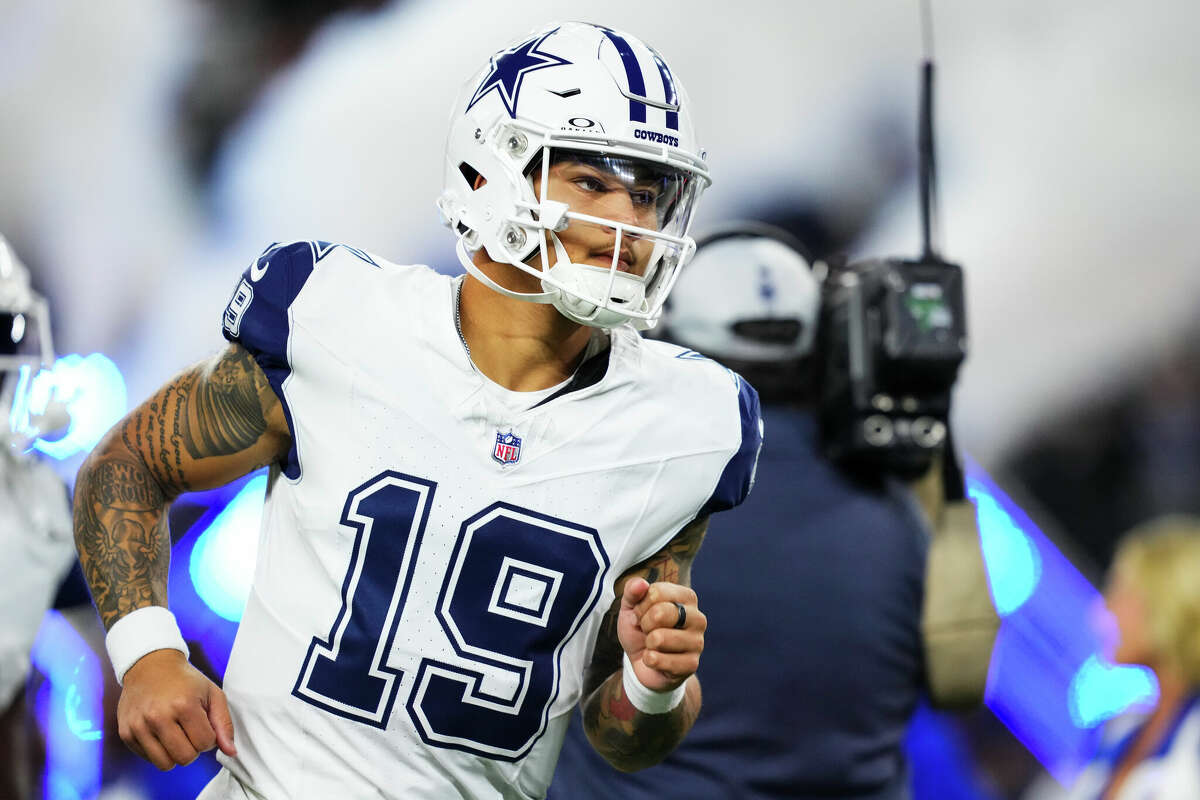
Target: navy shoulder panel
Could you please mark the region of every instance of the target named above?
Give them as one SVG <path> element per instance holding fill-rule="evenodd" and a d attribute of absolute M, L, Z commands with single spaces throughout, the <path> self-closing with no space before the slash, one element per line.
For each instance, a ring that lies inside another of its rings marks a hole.
<path fill-rule="evenodd" d="M 226 339 L 237 342 L 253 354 L 263 368 L 287 366 L 287 343 L 290 330 L 289 309 L 311 274 L 316 261 L 313 246 L 309 241 L 270 245 L 244 272 L 223 314 L 223 333 Z"/>
<path fill-rule="evenodd" d="M 268 379 L 283 408 L 289 429 L 292 433 L 292 445 L 282 467 L 285 474 L 295 481 L 301 474 L 292 414 L 283 391 L 283 383 L 291 373 L 288 348 L 290 330 L 289 309 L 310 276 L 317 260 L 316 243 L 294 242 L 270 245 L 244 272 L 223 314 L 223 334 L 227 340 L 238 343 L 250 352 Z"/>
<path fill-rule="evenodd" d="M 742 503 L 748 496 L 753 486 L 764 430 L 757 391 L 741 376 L 734 373 L 738 386 L 738 404 L 740 416 L 741 443 L 727 463 L 710 498 L 701 509 L 700 516 L 730 509 Z"/>

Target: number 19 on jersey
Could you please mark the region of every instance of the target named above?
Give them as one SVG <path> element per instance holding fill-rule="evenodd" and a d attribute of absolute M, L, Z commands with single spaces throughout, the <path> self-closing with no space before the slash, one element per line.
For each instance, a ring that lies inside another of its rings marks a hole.
<path fill-rule="evenodd" d="M 405 673 L 387 664 L 407 614 L 433 613 L 458 658 L 450 660 L 420 659 L 404 705 L 418 733 L 426 743 L 508 761 L 523 757 L 545 729 L 548 711 L 560 688 L 561 651 L 597 603 L 609 564 L 596 530 L 498 501 L 461 522 L 433 609 L 417 608 L 407 600 L 418 567 L 421 548 L 437 487 L 433 481 L 386 470 L 349 493 L 340 522 L 357 532 L 343 586 L 341 608 L 327 637 L 313 637 L 292 694 L 332 714 L 386 729 Z"/>

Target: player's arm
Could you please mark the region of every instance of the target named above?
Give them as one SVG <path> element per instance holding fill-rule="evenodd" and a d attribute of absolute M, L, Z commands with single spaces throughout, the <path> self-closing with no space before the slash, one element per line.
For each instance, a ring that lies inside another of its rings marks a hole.
<path fill-rule="evenodd" d="M 103 439 L 81 467 L 75 485 L 74 536 L 84 574 L 106 630 L 136 610 L 167 604 L 167 583 L 171 543 L 166 515 L 171 502 L 182 492 L 216 487 L 284 457 L 290 445 L 290 435 L 280 402 L 250 352 L 233 343 L 218 355 L 181 373 L 120 421 Z M 125 673 L 118 716 L 123 741 L 162 769 L 187 762 L 217 741 L 232 754 L 232 731 L 223 697 L 177 650 L 162 648 L 142 656 Z"/>
<path fill-rule="evenodd" d="M 167 527 L 167 507 L 182 492 L 217 487 L 283 457 L 291 441 L 280 403 L 253 358 L 241 345 L 231 344 L 220 354 L 181 373 L 123 419 L 104 438 L 80 468 L 75 489 L 74 532 L 80 561 L 102 621 L 107 629 L 129 612 L 148 605 L 166 605 L 170 539 Z"/>
<path fill-rule="evenodd" d="M 707 529 L 707 516 L 690 523 L 658 553 L 620 576 L 615 586 L 616 598 L 601 627 L 592 660 L 585 675 L 583 714 L 585 731 L 594 748 L 617 769 L 628 772 L 655 765 L 678 745 L 695 721 L 701 706 L 701 687 L 695 674 L 704 642 L 706 619 L 697 606 L 697 596 L 690 586 L 690 569 Z M 671 709 L 661 713 L 646 713 L 636 708 L 626 693 L 624 669 L 632 664 L 634 680 L 654 692 L 669 692 L 683 686 L 683 699 Z M 685 608 L 685 626 L 676 629 L 679 614 L 676 602 Z"/>

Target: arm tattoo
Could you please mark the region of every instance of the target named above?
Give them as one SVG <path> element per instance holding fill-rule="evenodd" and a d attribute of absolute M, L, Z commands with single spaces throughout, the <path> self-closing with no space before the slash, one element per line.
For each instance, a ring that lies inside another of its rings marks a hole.
<path fill-rule="evenodd" d="M 686 699 L 669 713 L 650 715 L 638 711 L 626 697 L 622 682 L 622 649 L 617 636 L 617 620 L 625 581 L 635 577 L 643 577 L 650 583 L 662 581 L 690 586 L 690 568 L 703 540 L 708 523 L 705 518 L 689 524 L 661 551 L 624 574 L 615 586 L 616 596 L 600 627 L 592 660 L 585 674 L 584 695 L 584 728 L 594 747 L 616 768 L 626 771 L 641 769 L 659 762 L 679 743 L 695 721 L 700 709 L 700 684 L 694 676 L 686 680 Z"/>
<path fill-rule="evenodd" d="M 589 699 L 584 708 L 584 728 L 594 748 L 599 752 L 615 767 L 623 771 L 633 771 L 656 765 L 679 744 L 695 722 L 700 708 L 700 684 L 694 676 L 686 680 L 686 698 L 672 711 L 662 714 L 649 715 L 637 710 L 625 696 L 621 673 L 617 671 Z"/>
<path fill-rule="evenodd" d="M 194 390 L 182 393 L 180 414 L 187 422 L 183 440 L 189 454 L 195 458 L 236 453 L 253 445 L 268 427 L 262 411 L 262 394 L 272 392 L 262 373 L 257 367 L 251 354 L 241 347 L 232 349 L 206 371 L 205 379 Z"/>
<path fill-rule="evenodd" d="M 141 464 L 113 459 L 99 462 L 78 480 L 74 510 L 77 547 L 82 567 L 103 623 L 107 629 L 121 616 L 146 605 L 165 605 L 170 543 L 164 510 L 165 497 Z"/>
<path fill-rule="evenodd" d="M 183 372 L 119 423 L 81 468 L 76 485 L 74 509 L 75 541 L 84 573 L 106 629 L 130 611 L 149 605 L 166 605 L 170 544 L 166 512 L 173 498 L 192 489 L 197 474 L 205 484 L 218 485 L 262 466 L 269 448 L 247 453 L 270 434 L 265 411 L 278 401 L 250 354 L 235 344 L 207 364 Z M 244 457 L 226 472 L 203 468 L 203 459 L 239 454 Z"/>

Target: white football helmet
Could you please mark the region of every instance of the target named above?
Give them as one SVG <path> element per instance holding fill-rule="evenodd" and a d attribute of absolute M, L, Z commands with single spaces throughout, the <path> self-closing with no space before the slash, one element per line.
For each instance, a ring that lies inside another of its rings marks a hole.
<path fill-rule="evenodd" d="M 30 408 L 34 379 L 42 369 L 52 368 L 55 361 L 47 302 L 31 288 L 28 270 L 19 260 L 4 237 L 0 235 L 0 411 L 7 421 L 7 428 L 0 428 L 10 446 L 21 450 L 39 434 L 62 426 L 56 414 L 54 420 L 44 419 L 41 413 L 31 414 Z"/>
<path fill-rule="evenodd" d="M 495 291 L 525 301 L 553 304 L 566 317 L 586 325 L 609 328 L 629 321 L 642 328 L 653 327 L 681 266 L 696 248 L 688 233 L 696 201 L 710 182 L 703 151 L 696 144 L 687 95 L 663 59 L 642 41 L 626 33 L 588 23 L 566 22 L 540 30 L 498 53 L 465 86 L 453 110 L 448 139 L 444 190 L 437 204 L 445 220 L 458 237 L 457 254 L 464 268 Z M 652 186 L 643 203 L 654 204 L 654 227 L 588 215 L 548 197 L 550 166 L 564 160 L 581 162 L 612 176 L 628 188 Z M 606 267 L 571 263 L 558 234 L 570 225 L 597 226 L 613 236 L 611 263 Z M 471 254 L 482 246 L 493 261 L 508 263 L 540 279 L 541 293 L 517 293 L 497 284 L 474 264 Z M 622 268 L 622 249 L 637 241 L 653 243 L 642 276 Z M 551 246 L 556 253 L 553 268 L 547 253 Z"/>
<path fill-rule="evenodd" d="M 820 306 L 820 288 L 801 243 L 783 231 L 758 223 L 734 223 L 701 238 L 696 254 L 679 281 L 664 315 L 664 333 L 670 340 L 720 360 L 730 360 L 746 364 L 783 363 L 806 357 L 812 350 Z"/>

